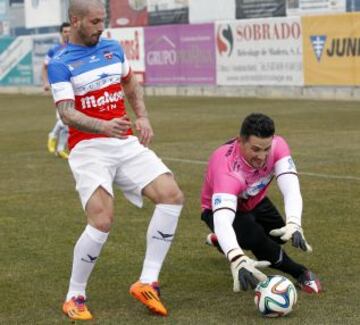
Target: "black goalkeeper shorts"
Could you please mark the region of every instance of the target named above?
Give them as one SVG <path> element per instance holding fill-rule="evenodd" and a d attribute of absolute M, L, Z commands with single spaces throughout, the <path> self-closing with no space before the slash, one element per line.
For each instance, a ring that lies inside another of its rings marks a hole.
<path fill-rule="evenodd" d="M 269 236 L 269 231 L 285 226 L 285 222 L 280 214 L 269 198 L 265 197 L 254 209 L 248 212 L 237 211 L 233 224 L 233 227 L 236 234 L 238 243 L 242 247 L 246 249 L 241 243 L 248 242 L 249 238 L 247 238 L 249 235 L 254 236 L 266 236 L 270 238 L 274 241 L 280 244 L 285 243 L 278 237 Z M 201 218 L 207 225 L 214 233 L 213 215 L 212 210 L 206 208 L 201 214 Z"/>

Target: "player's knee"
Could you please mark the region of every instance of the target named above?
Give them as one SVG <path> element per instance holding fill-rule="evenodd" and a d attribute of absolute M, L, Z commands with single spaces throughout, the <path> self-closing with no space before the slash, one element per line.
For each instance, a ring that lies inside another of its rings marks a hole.
<path fill-rule="evenodd" d="M 167 204 L 182 205 L 184 204 L 184 195 L 182 191 L 177 187 L 175 187 L 165 192 L 160 199 L 161 203 Z"/>
<path fill-rule="evenodd" d="M 110 231 L 113 223 L 113 218 L 114 217 L 110 216 L 103 217 L 95 220 L 92 225 L 94 227 L 98 230 L 106 233 Z"/>
<path fill-rule="evenodd" d="M 100 231 L 105 232 L 109 232 L 113 223 L 114 218 L 113 215 L 112 211 L 109 211 L 109 210 L 99 206 L 98 208 L 91 211 L 92 213 L 88 215 L 88 222 L 94 227 Z"/>
<path fill-rule="evenodd" d="M 179 189 L 178 189 L 173 197 L 174 203 L 174 204 L 183 205 L 185 200 L 185 198 L 183 192 Z"/>

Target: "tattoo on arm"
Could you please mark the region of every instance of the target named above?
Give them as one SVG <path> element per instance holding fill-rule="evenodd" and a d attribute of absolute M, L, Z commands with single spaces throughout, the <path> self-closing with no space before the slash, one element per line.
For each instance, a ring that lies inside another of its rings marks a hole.
<path fill-rule="evenodd" d="M 125 83 L 124 86 L 124 91 L 127 98 L 133 110 L 137 116 L 138 117 L 148 117 L 148 113 L 145 106 L 144 102 L 143 93 L 143 89 L 137 81 L 135 76 L 133 75 L 130 80 L 129 83 Z"/>
<path fill-rule="evenodd" d="M 104 121 L 96 118 L 90 117 L 76 110 L 74 106 L 75 105 L 74 101 L 68 101 L 63 101 L 57 104 L 57 109 L 62 120 L 66 124 L 81 131 L 92 133 L 103 133 L 103 127 Z"/>

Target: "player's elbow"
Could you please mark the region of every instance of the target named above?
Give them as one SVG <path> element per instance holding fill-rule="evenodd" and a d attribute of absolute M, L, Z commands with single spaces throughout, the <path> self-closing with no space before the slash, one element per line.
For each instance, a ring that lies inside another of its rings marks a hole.
<path fill-rule="evenodd" d="M 70 117 L 68 113 L 67 115 L 64 111 L 60 110 L 58 110 L 59 114 L 59 116 L 61 120 L 65 125 L 69 126 L 73 123 L 72 122 L 71 115 Z"/>

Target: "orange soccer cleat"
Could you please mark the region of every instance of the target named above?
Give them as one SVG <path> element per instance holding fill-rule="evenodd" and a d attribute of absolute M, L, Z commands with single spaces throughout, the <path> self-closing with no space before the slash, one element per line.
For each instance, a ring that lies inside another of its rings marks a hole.
<path fill-rule="evenodd" d="M 85 304 L 85 299 L 83 296 L 73 297 L 69 300 L 63 303 L 63 311 L 70 319 L 75 320 L 90 320 L 94 317 L 92 315 Z"/>
<path fill-rule="evenodd" d="M 152 313 L 163 316 L 167 316 L 168 313 L 165 307 L 160 300 L 160 294 L 158 285 L 156 282 L 149 284 L 142 283 L 139 281 L 135 283 L 130 287 L 130 294 L 135 298 L 145 305 Z"/>

